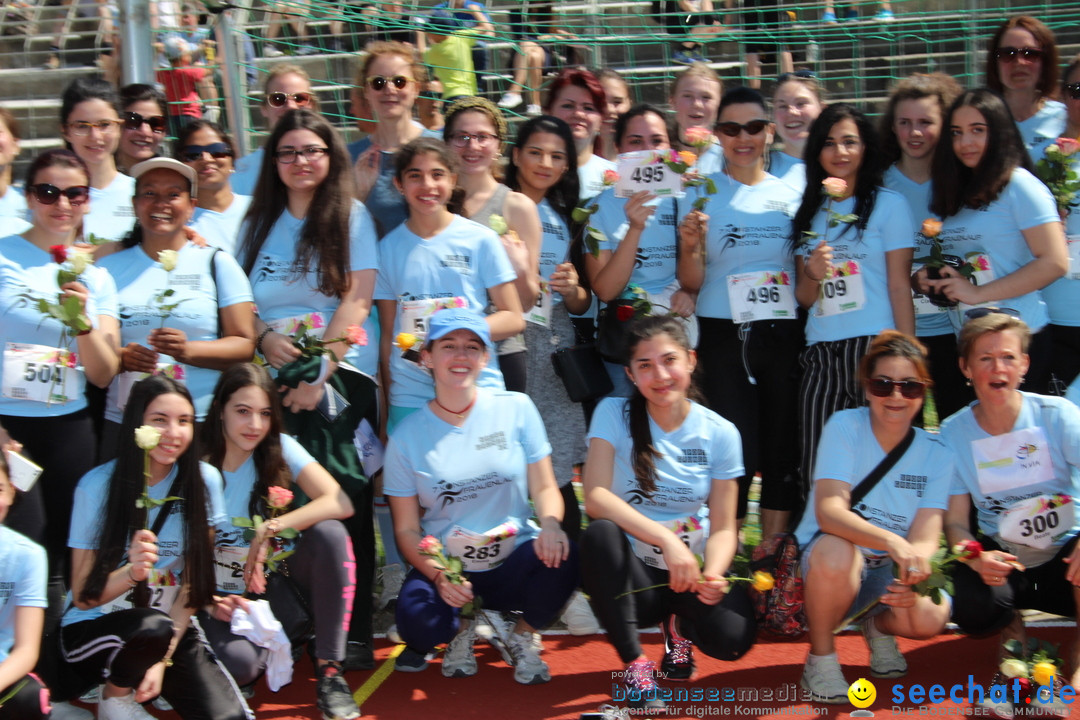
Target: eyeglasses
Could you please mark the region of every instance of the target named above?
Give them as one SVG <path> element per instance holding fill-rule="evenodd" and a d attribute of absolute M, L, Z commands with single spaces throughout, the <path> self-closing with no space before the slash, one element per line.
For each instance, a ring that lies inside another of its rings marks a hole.
<path fill-rule="evenodd" d="M 313 163 L 329 153 L 328 147 L 320 147 L 312 146 L 300 149 L 285 149 L 276 151 L 274 155 L 277 161 L 282 164 L 294 164 L 301 155 L 310 163 Z"/>
<path fill-rule="evenodd" d="M 135 112 L 123 112 L 121 113 L 124 130 L 139 130 L 144 123 L 149 125 L 152 132 L 156 134 L 164 134 L 166 127 L 166 121 L 165 117 L 160 115 L 147 117 Z"/>
<path fill-rule="evenodd" d="M 745 124 L 741 124 L 731 121 L 719 123 L 716 127 L 723 135 L 734 138 L 744 131 L 749 135 L 754 136 L 759 134 L 770 124 L 765 120 L 757 119 Z"/>
<path fill-rule="evenodd" d="M 39 202 L 45 205 L 51 205 L 56 204 L 61 196 L 67 197 L 71 206 L 78 206 L 84 204 L 89 198 L 89 186 L 72 186 L 62 190 L 51 184 L 45 183 L 34 184 L 26 187 L 27 190 L 33 193 L 34 198 Z"/>
<path fill-rule="evenodd" d="M 367 78 L 367 84 L 374 92 L 382 91 L 390 83 L 396 90 L 403 90 L 411 83 L 415 82 L 415 79 L 401 75 L 397 75 L 392 77 L 374 76 Z"/>
<path fill-rule="evenodd" d="M 267 102 L 271 107 L 278 108 L 284 107 L 290 99 L 294 101 L 297 106 L 301 108 L 311 107 L 314 96 L 310 93 L 304 92 L 294 93 L 274 92 L 267 95 Z"/>
<path fill-rule="evenodd" d="M 93 128 L 104 134 L 124 121 L 118 120 L 101 120 L 93 122 L 83 121 L 78 121 L 66 124 L 72 135 L 79 136 L 88 136 Z"/>
<path fill-rule="evenodd" d="M 225 142 L 219 142 L 208 145 L 192 145 L 186 146 L 180 150 L 179 155 L 180 159 L 185 162 L 195 162 L 201 160 L 204 154 L 208 154 L 214 159 L 219 159 L 229 158 L 234 156 L 233 152 Z"/>
<path fill-rule="evenodd" d="M 1080 99 L 1080 82 L 1067 84 L 1063 87 L 1070 98 L 1075 100 Z"/>
<path fill-rule="evenodd" d="M 926 383 L 918 381 L 908 380 L 900 381 L 881 378 L 870 378 L 867 383 L 867 387 L 872 396 L 884 398 L 892 396 L 894 389 L 898 389 L 903 398 L 910 399 L 922 398 L 925 394 Z"/>
<path fill-rule="evenodd" d="M 498 136 L 487 133 L 476 133 L 472 134 L 462 133 L 456 133 L 449 137 L 450 143 L 456 147 L 462 148 L 468 145 L 470 141 L 474 141 L 478 146 L 486 146 L 498 140 Z"/>
<path fill-rule="evenodd" d="M 964 314 L 964 321 L 975 320 L 991 314 L 1001 314 L 1020 319 L 1020 314 L 1016 309 L 1001 307 L 977 307 L 966 310 Z"/>
<path fill-rule="evenodd" d="M 803 79 L 817 79 L 817 75 L 814 71 L 807 69 L 800 69 L 792 72 L 780 74 L 777 79 L 777 85 L 780 85 L 794 78 Z"/>
<path fill-rule="evenodd" d="M 1043 55 L 1043 49 L 1035 47 L 1027 47 L 1019 48 L 1007 46 L 996 49 L 994 55 L 996 60 L 1011 63 L 1017 62 L 1018 58 L 1033 62 L 1040 59 Z"/>

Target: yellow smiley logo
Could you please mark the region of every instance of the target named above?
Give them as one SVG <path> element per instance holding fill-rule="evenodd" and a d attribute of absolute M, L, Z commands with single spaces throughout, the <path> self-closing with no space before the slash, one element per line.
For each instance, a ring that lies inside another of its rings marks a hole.
<path fill-rule="evenodd" d="M 847 695 L 852 705 L 858 708 L 866 708 L 873 704 L 876 698 L 876 689 L 874 685 L 864 678 L 860 678 L 849 686 Z"/>

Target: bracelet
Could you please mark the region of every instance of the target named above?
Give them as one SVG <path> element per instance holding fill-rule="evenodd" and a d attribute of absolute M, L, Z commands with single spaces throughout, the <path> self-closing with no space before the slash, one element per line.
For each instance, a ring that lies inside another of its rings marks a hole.
<path fill-rule="evenodd" d="M 129 587 L 135 587 L 138 583 L 138 581 L 134 579 L 132 572 L 134 568 L 134 564 L 129 564 L 127 574 Z"/>
<path fill-rule="evenodd" d="M 256 343 L 256 350 L 259 354 L 263 354 L 262 344 L 264 339 L 269 333 L 273 332 L 272 328 L 266 327 L 258 336 Z"/>
<path fill-rule="evenodd" d="M 161 661 L 165 666 L 167 668 L 171 667 L 175 664 L 171 657 L 164 657 Z"/>
<path fill-rule="evenodd" d="M 280 524 L 277 518 L 273 518 L 265 524 L 266 530 L 269 536 L 275 536 L 281 531 Z"/>

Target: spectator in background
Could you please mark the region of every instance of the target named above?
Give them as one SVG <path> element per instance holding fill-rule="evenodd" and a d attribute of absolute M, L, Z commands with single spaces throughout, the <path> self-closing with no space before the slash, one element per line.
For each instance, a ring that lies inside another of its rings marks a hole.
<path fill-rule="evenodd" d="M 652 11 L 658 22 L 665 26 L 669 34 L 680 38 L 674 43 L 673 62 L 681 64 L 690 64 L 696 62 L 708 62 L 701 50 L 704 42 L 713 39 L 722 28 L 722 24 L 711 0 L 663 0 L 653 0 Z M 725 5 L 729 7 L 730 0 L 725 0 Z"/>
<path fill-rule="evenodd" d="M 22 192 L 12 186 L 13 165 L 19 153 L 20 129 L 14 116 L 8 109 L 0 107 L 0 219 L 12 233 L 20 233 L 29 227 L 27 215 L 27 204 Z"/>
<path fill-rule="evenodd" d="M 484 4 L 475 0 L 446 0 L 435 5 L 432 9 L 444 9 L 450 12 L 467 28 L 475 27 L 477 22 L 473 14 L 476 10 L 490 23 L 490 17 L 487 13 Z M 487 43 L 477 40 L 473 47 L 472 53 L 474 68 L 477 72 L 483 72 L 487 70 Z"/>
<path fill-rule="evenodd" d="M 822 22 L 832 24 L 837 23 L 837 17 L 833 0 L 825 0 L 825 9 L 822 16 Z M 880 21 L 891 21 L 895 19 L 889 2 L 881 2 L 879 11 L 872 19 Z M 843 20 L 859 20 L 858 10 L 856 6 L 852 3 L 848 8 Z"/>
<path fill-rule="evenodd" d="M 743 29 L 751 32 L 756 31 L 766 33 L 778 29 L 787 23 L 794 23 L 797 16 L 794 11 L 782 11 L 777 8 L 780 0 L 743 0 Z M 793 72 L 793 59 L 791 51 L 775 43 L 765 41 L 749 42 L 745 47 L 747 85 L 754 89 L 761 89 L 761 77 L 762 55 L 772 50 L 778 56 L 776 62 L 781 73 Z M 775 23 L 769 23 L 769 17 L 775 18 Z"/>
<path fill-rule="evenodd" d="M 540 115 L 539 94 L 544 70 L 558 65 L 554 42 L 578 40 L 576 36 L 556 24 L 552 3 L 530 1 L 524 7 L 524 11 L 511 12 L 510 26 L 513 37 L 519 41 L 519 49 L 513 56 L 514 84 L 519 88 L 505 93 L 497 105 L 505 109 L 514 109 L 523 103 L 522 90 L 528 95 L 525 114 L 530 117 Z M 575 65 L 582 60 L 571 53 L 567 65 Z"/>
<path fill-rule="evenodd" d="M 424 60 L 443 85 L 442 97 L 447 106 L 462 97 L 477 95 L 477 80 L 472 58 L 472 49 L 479 37 L 494 37 L 494 28 L 483 13 L 474 9 L 471 14 L 476 22 L 475 27 L 465 28 L 459 19 L 446 10 L 438 9 L 430 13 L 416 34 L 417 46 Z"/>
<path fill-rule="evenodd" d="M 272 4 L 266 19 L 267 25 L 263 56 L 267 58 L 273 58 L 282 57 L 285 53 L 274 44 L 281 31 L 281 25 L 288 16 L 288 22 L 294 33 L 294 37 L 299 43 L 295 50 L 295 55 L 302 56 L 317 54 L 319 50 L 312 45 L 304 19 L 308 14 L 310 0 L 288 0 Z"/>
<path fill-rule="evenodd" d="M 211 99 L 212 95 L 202 98 L 198 89 L 206 87 L 202 81 L 208 77 L 208 71 L 201 67 L 192 67 L 192 60 L 190 48 L 187 42 L 181 38 L 176 36 L 165 39 L 165 51 L 170 63 L 170 68 L 166 70 L 158 70 L 156 74 L 158 82 L 163 85 L 168 103 L 168 122 L 170 134 L 176 136 L 185 125 L 193 119 L 201 118 L 202 113 L 201 99 Z"/>
<path fill-rule="evenodd" d="M 210 38 L 211 28 L 199 26 L 200 7 L 190 3 L 185 3 L 182 8 L 180 19 L 180 27 L 173 31 L 164 33 L 160 37 L 160 41 L 156 45 L 159 52 L 159 67 L 165 68 L 169 67 L 168 58 L 164 56 L 164 42 L 171 37 L 178 37 L 188 43 L 193 63 L 201 65 L 213 62 L 214 40 Z"/>
<path fill-rule="evenodd" d="M 123 121 L 119 143 L 115 158 L 117 169 L 125 175 L 136 164 L 160 154 L 161 145 L 165 137 L 167 123 L 166 118 L 167 108 L 165 95 L 152 85 L 134 83 L 120 89 L 121 120 Z"/>

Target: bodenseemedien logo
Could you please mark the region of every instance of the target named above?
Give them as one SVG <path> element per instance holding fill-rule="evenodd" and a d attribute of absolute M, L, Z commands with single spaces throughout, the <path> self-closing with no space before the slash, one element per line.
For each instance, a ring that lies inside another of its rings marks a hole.
<path fill-rule="evenodd" d="M 1077 690 L 1070 685 L 1064 685 L 1056 690 L 1052 684 L 1032 688 L 1017 677 L 1005 683 L 986 686 L 976 682 L 973 675 L 969 675 L 966 684 L 955 684 L 948 686 L 937 684 L 927 687 L 920 684 L 905 685 L 897 683 L 891 687 L 892 713 L 897 714 L 942 715 L 990 715 L 988 707 L 995 705 L 1010 705 L 1013 716 L 1045 715 L 1050 711 L 1071 711 L 1074 706 L 1080 708 Z M 968 707 L 934 707 L 947 701 Z"/>

